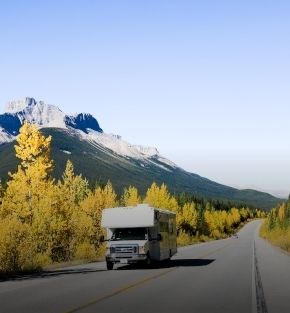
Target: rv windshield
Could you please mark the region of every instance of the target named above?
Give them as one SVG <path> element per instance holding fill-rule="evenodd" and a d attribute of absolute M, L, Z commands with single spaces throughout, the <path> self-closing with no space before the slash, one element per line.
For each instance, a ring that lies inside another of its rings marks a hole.
<path fill-rule="evenodd" d="M 126 240 L 146 240 L 147 238 L 147 233 L 146 228 L 121 228 L 115 230 L 112 236 L 111 241 Z"/>

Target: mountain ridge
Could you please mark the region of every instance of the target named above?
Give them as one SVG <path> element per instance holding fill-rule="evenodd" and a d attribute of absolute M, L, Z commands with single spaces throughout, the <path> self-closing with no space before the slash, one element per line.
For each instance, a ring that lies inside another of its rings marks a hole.
<path fill-rule="evenodd" d="M 177 167 L 174 163 L 160 155 L 159 151 L 154 147 L 147 147 L 139 145 L 133 145 L 123 140 L 121 136 L 117 135 L 104 133 L 97 120 L 90 113 L 81 113 L 73 115 L 67 115 L 60 110 L 57 106 L 48 104 L 43 101 L 37 101 L 33 98 L 26 97 L 24 100 L 14 101 L 9 102 L 6 106 L 6 112 L 0 116 L 0 144 L 11 141 L 15 139 L 24 120 L 36 124 L 42 128 L 59 128 L 68 130 L 72 133 L 76 134 L 84 140 L 90 141 L 93 144 L 100 145 L 110 149 L 115 153 L 126 157 L 130 157 L 148 161 L 149 158 L 154 155 L 158 156 L 158 159 L 164 163 L 169 164 L 173 167 Z"/>

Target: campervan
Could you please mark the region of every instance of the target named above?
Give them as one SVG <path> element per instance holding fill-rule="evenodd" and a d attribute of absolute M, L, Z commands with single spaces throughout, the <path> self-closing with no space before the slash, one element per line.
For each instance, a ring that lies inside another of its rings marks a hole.
<path fill-rule="evenodd" d="M 104 209 L 102 213 L 102 220 L 101 225 L 106 229 L 107 237 L 106 239 L 107 243 L 106 262 L 108 270 L 112 270 L 115 263 L 124 264 L 143 262 L 150 266 L 152 261 L 158 261 L 167 260 L 177 253 L 176 228 L 176 216 L 174 212 L 154 208 L 146 204 L 142 204 L 134 207 L 121 207 Z"/>

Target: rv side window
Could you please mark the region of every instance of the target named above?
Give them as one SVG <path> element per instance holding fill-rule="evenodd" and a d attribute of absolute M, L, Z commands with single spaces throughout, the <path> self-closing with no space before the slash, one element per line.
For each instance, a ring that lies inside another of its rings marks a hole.
<path fill-rule="evenodd" d="M 158 221 L 160 216 L 159 212 L 157 211 L 155 211 L 154 215 L 155 221 Z"/>
<path fill-rule="evenodd" d="M 156 239 L 157 235 L 157 232 L 155 228 L 153 229 L 148 229 L 148 238 L 150 241 Z"/>
<path fill-rule="evenodd" d="M 173 224 L 171 220 L 169 223 L 169 233 L 171 233 L 172 235 L 173 231 Z"/>
<path fill-rule="evenodd" d="M 168 223 L 164 222 L 160 222 L 160 232 L 168 232 L 169 231 L 168 227 Z"/>

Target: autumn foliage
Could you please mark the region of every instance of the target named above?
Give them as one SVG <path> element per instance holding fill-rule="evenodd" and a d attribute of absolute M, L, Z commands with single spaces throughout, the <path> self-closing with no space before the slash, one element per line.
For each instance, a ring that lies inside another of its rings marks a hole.
<path fill-rule="evenodd" d="M 290 252 L 290 201 L 288 198 L 288 201 L 271 210 L 268 215 L 267 218 L 261 228 L 261 236 L 269 240 L 273 244 L 285 250 Z"/>
<path fill-rule="evenodd" d="M 15 147 L 16 155 L 21 161 L 15 173 L 9 173 L 10 177 L 6 187 L 0 186 L 0 272 L 12 272 L 37 269 L 54 262 L 64 262 L 76 259 L 93 260 L 102 253 L 103 247 L 99 240 L 104 231 L 100 225 L 102 209 L 117 206 L 134 206 L 142 202 L 148 203 L 154 207 L 170 210 L 176 213 L 177 221 L 178 240 L 179 244 L 188 244 L 206 238 L 223 238 L 233 233 L 240 224 L 258 213 L 246 208 L 225 210 L 217 209 L 209 203 L 202 204 L 193 200 L 184 202 L 170 194 L 166 186 L 153 183 L 143 199 L 136 188 L 131 186 L 125 189 L 123 195 L 118 197 L 110 182 L 103 186 L 97 186 L 92 189 L 86 179 L 80 175 L 75 174 L 72 162 L 68 161 L 61 179 L 57 181 L 52 178 L 53 162 L 50 157 L 50 149 L 52 137 L 44 137 L 35 125 L 24 123 L 17 138 L 17 143 Z"/>

